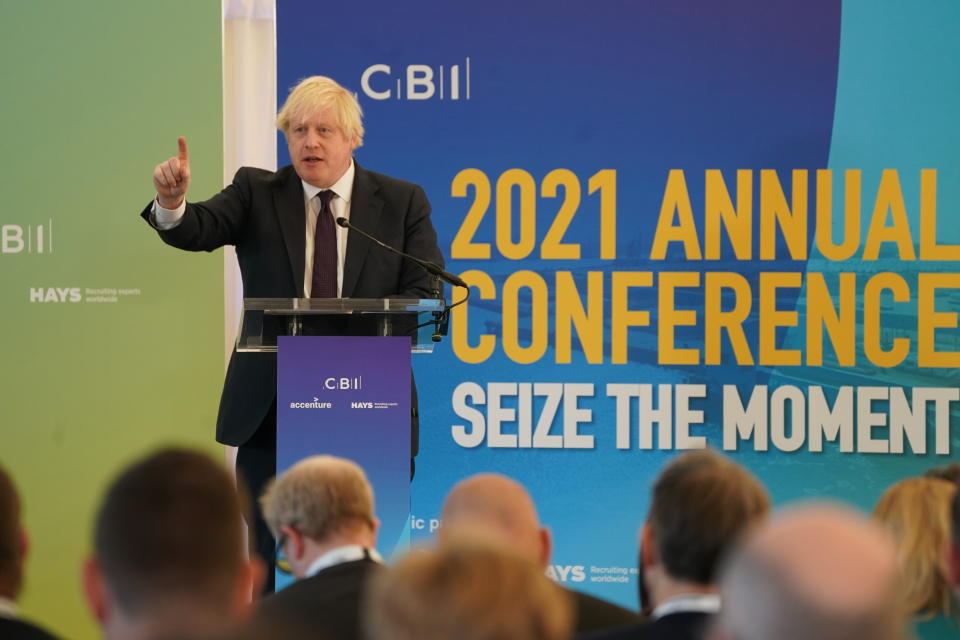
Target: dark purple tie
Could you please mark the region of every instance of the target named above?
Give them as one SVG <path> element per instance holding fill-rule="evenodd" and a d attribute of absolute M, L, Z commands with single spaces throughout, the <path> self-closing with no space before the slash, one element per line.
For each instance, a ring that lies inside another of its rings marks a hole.
<path fill-rule="evenodd" d="M 338 263 L 336 233 L 330 202 L 336 195 L 332 190 L 325 190 L 316 194 L 321 204 L 317 219 L 314 240 L 314 249 L 311 294 L 311 298 L 332 298 L 337 297 L 337 267 Z"/>

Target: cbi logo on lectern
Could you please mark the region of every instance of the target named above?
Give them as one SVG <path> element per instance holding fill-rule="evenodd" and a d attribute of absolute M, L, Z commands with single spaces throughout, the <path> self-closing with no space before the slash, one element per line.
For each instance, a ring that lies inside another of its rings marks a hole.
<path fill-rule="evenodd" d="M 52 218 L 45 224 L 26 225 L 6 224 L 0 225 L 0 254 L 45 254 L 53 252 L 53 229 Z"/>
<path fill-rule="evenodd" d="M 374 64 L 367 67 L 361 75 L 360 82 L 363 93 L 368 97 L 375 100 L 403 100 L 412 101 L 439 100 L 458 101 L 471 99 L 471 58 L 467 57 L 462 61 L 455 64 L 431 64 L 413 63 L 405 65 Z"/>

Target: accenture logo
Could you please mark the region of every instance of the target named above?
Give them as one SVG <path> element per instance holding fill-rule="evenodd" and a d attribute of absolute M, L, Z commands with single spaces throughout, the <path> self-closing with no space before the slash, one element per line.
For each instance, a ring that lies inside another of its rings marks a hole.
<path fill-rule="evenodd" d="M 363 93 L 368 97 L 375 100 L 388 100 L 392 99 L 413 101 L 434 100 L 458 101 L 471 99 L 471 59 L 467 56 L 462 63 L 450 65 L 409 64 L 403 67 L 396 67 L 386 64 L 373 64 L 363 71 L 360 82 Z"/>
<path fill-rule="evenodd" d="M 332 408 L 332 403 L 327 401 L 320 401 L 318 397 L 314 397 L 312 402 L 291 402 L 288 406 L 292 409 L 328 409 Z"/>

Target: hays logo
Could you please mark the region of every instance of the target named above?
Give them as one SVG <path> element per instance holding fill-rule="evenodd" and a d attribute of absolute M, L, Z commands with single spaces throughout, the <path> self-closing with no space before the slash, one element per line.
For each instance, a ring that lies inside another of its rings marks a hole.
<path fill-rule="evenodd" d="M 351 402 L 351 409 L 373 409 L 374 407 L 373 402 L 359 401 L 355 401 Z"/>
<path fill-rule="evenodd" d="M 69 288 L 49 287 L 43 287 L 37 288 L 31 287 L 29 291 L 30 298 L 30 302 L 53 302 L 58 303 L 67 302 L 74 303 L 81 302 L 82 298 L 80 288 L 76 287 Z"/>
<path fill-rule="evenodd" d="M 53 253 L 53 240 L 52 219 L 46 224 L 20 226 L 22 225 L 6 224 L 0 225 L 0 253 L 5 254 L 34 253 L 39 254 Z"/>
<path fill-rule="evenodd" d="M 375 64 L 366 68 L 361 77 L 361 87 L 365 95 L 375 100 L 427 100 L 431 99 L 448 100 L 471 100 L 471 75 L 470 58 L 466 57 L 463 64 L 443 65 L 410 64 L 404 67 L 396 68 L 386 64 Z"/>
<path fill-rule="evenodd" d="M 548 565 L 546 572 L 547 577 L 556 582 L 583 582 L 585 579 L 585 567 L 582 565 Z"/>
<path fill-rule="evenodd" d="M 332 407 L 332 402 L 320 401 L 318 397 L 314 397 L 312 402 L 291 402 L 288 406 L 292 409 L 328 409 Z"/>

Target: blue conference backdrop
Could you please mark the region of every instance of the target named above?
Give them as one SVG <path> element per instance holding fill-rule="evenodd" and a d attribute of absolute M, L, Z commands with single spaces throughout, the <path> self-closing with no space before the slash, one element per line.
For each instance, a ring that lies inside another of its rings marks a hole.
<path fill-rule="evenodd" d="M 547 573 L 567 585 L 636 607 L 636 533 L 646 514 L 652 482 L 665 462 L 684 449 L 712 446 L 746 465 L 766 483 L 778 505 L 803 497 L 832 496 L 869 510 L 889 483 L 951 459 L 958 447 L 960 347 L 960 230 L 945 222 L 958 203 L 960 140 L 951 115 L 960 105 L 960 45 L 948 32 L 960 12 L 952 3 L 742 1 L 455 3 L 432 1 L 351 5 L 278 0 L 278 100 L 304 76 L 329 75 L 357 93 L 365 113 L 366 139 L 355 155 L 360 165 L 423 185 L 432 203 L 433 218 L 449 268 L 472 284 L 472 298 L 453 313 L 450 335 L 434 354 L 413 356 L 421 401 L 421 446 L 412 493 L 413 542 L 427 542 L 438 525 L 443 496 L 455 482 L 472 473 L 497 470 L 528 486 L 556 543 Z M 289 162 L 281 136 L 280 164 Z"/>

